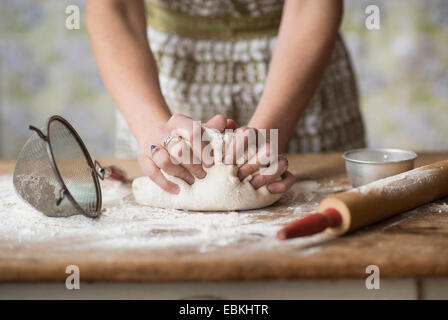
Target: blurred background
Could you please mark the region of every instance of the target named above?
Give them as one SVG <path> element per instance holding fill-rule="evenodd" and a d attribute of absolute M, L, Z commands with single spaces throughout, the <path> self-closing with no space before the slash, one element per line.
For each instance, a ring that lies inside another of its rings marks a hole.
<path fill-rule="evenodd" d="M 349 48 L 357 75 L 362 98 L 361 103 L 370 146 L 396 147 L 424 151 L 448 150 L 448 0 L 404 0 L 386 1 L 346 0 L 342 33 Z M 67 118 L 82 136 L 94 157 L 114 156 L 115 107 L 103 85 L 93 58 L 85 25 L 85 0 L 1 0 L 0 25 L 0 158 L 15 158 L 29 135 L 28 124 L 42 126 L 50 115 L 59 114 Z M 65 7 L 74 4 L 81 8 L 81 29 L 68 31 L 65 26 Z M 380 30 L 368 30 L 365 26 L 365 7 L 372 4 L 380 8 L 381 19 Z"/>

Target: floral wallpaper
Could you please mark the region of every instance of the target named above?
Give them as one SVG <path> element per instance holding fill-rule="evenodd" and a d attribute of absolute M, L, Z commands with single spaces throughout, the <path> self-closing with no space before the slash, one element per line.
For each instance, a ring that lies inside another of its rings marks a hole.
<path fill-rule="evenodd" d="M 15 158 L 26 140 L 31 134 L 27 128 L 29 124 L 43 126 L 50 115 L 59 114 L 67 118 L 74 126 L 83 138 L 92 155 L 96 157 L 101 156 L 112 155 L 114 147 L 114 106 L 102 83 L 91 51 L 84 18 L 85 1 L 69 0 L 50 0 L 46 1 L 20 0 L 2 0 L 0 12 L 0 130 L 0 156 L 4 158 Z M 79 30 L 68 30 L 65 26 L 65 7 L 71 4 L 79 5 L 81 13 L 81 24 Z"/>
<path fill-rule="evenodd" d="M 448 150 L 448 0 L 396 0 L 392 1 L 352 0 L 346 2 L 346 9 L 342 29 L 357 72 L 362 98 L 362 108 L 367 129 L 369 145 L 374 146 L 401 147 L 416 150 Z M 375 4 L 380 10 L 380 30 L 368 30 L 364 25 L 366 5 Z"/>
<path fill-rule="evenodd" d="M 350 51 L 358 78 L 362 97 L 362 107 L 368 134 L 369 145 L 408 148 L 416 150 L 448 150 L 448 1 L 442 0 L 368 0 L 346 0 L 345 5 L 345 14 L 342 31 Z M 59 114 L 69 119 L 84 139 L 91 153 L 96 157 L 114 155 L 115 108 L 101 81 L 91 52 L 85 25 L 85 0 L 2 0 L 0 12 L 0 158 L 15 158 L 30 134 L 27 126 L 31 124 L 42 126 L 50 115 Z M 79 31 L 65 29 L 65 8 L 69 5 L 78 5 L 81 11 L 81 23 Z M 380 10 L 380 30 L 368 30 L 365 25 L 365 7 L 372 4 L 377 5 Z"/>

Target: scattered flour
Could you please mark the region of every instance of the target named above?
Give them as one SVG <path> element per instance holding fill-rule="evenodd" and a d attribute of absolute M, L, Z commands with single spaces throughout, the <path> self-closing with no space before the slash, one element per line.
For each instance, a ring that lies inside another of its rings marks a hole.
<path fill-rule="evenodd" d="M 16 244 L 24 244 L 60 241 L 70 248 L 143 248 L 190 247 L 201 252 L 227 246 L 244 243 L 246 248 L 260 248 L 268 246 L 285 246 L 294 245 L 315 240 L 323 235 L 281 242 L 275 239 L 275 234 L 283 225 L 316 210 L 318 203 L 323 196 L 319 194 L 320 184 L 314 181 L 305 181 L 298 183 L 274 206 L 276 214 L 263 209 L 234 212 L 192 212 L 170 209 L 153 208 L 137 204 L 133 197 L 130 184 L 108 181 L 102 182 L 103 208 L 100 218 L 92 219 L 79 215 L 61 218 L 48 217 L 37 211 L 21 200 L 14 190 L 11 175 L 2 175 L 0 179 L 0 240 L 12 247 Z"/>
<path fill-rule="evenodd" d="M 266 249 L 267 247 L 286 248 L 294 247 L 305 248 L 301 254 L 312 254 L 320 250 L 319 243 L 329 238 L 324 234 L 284 241 L 278 241 L 275 237 L 276 232 L 285 224 L 315 211 L 320 201 L 329 194 L 347 190 L 349 185 L 322 185 L 314 181 L 304 181 L 296 183 L 269 211 L 263 209 L 233 212 L 192 212 L 170 209 L 153 208 L 139 205 L 134 200 L 130 184 L 108 181 L 102 182 L 103 210 L 99 218 L 92 219 L 79 215 L 61 218 L 48 217 L 33 209 L 19 198 L 13 187 L 11 175 L 2 175 L 0 179 L 0 242 L 12 248 L 16 245 L 29 245 L 35 243 L 58 242 L 64 244 L 64 249 L 88 248 L 133 249 L 139 248 L 160 249 L 171 247 L 186 247 L 199 252 L 205 252 L 221 248 L 244 244 L 244 250 Z M 438 202 L 434 212 L 448 212 L 448 204 Z M 309 249 L 312 244 L 314 249 Z"/>

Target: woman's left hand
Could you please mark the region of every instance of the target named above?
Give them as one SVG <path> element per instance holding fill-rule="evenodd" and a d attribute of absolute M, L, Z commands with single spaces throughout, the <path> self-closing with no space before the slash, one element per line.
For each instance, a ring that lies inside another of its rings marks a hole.
<path fill-rule="evenodd" d="M 256 153 L 241 166 L 238 171 L 238 178 L 242 181 L 249 176 L 257 172 L 250 181 L 251 184 L 256 190 L 265 185 L 269 191 L 276 194 L 283 193 L 289 189 L 295 182 L 295 178 L 288 170 L 288 161 L 286 157 L 282 155 L 276 154 L 271 155 L 271 143 L 269 138 L 264 137 L 264 143 L 259 147 L 258 139 L 261 133 L 255 128 L 242 127 L 236 130 L 234 138 L 230 144 L 226 149 L 226 155 L 224 162 L 227 164 L 231 162 L 235 163 L 238 154 L 241 154 L 243 148 L 247 151 L 249 142 L 248 135 L 249 130 L 253 130 L 257 137 L 256 141 L 251 141 L 251 143 L 255 143 L 257 148 Z M 239 139 L 240 143 L 235 143 Z"/>
<path fill-rule="evenodd" d="M 259 173 L 254 176 L 250 181 L 251 184 L 256 190 L 264 185 L 267 185 L 267 189 L 272 193 L 276 194 L 286 192 L 295 182 L 295 177 L 288 170 L 288 162 L 286 158 L 282 156 L 279 156 L 277 162 L 278 163 L 270 164 L 270 166 L 278 166 L 273 174 L 263 174 Z M 241 181 L 258 170 L 267 166 L 261 164 L 258 162 L 254 164 L 246 163 L 240 167 L 238 173 L 238 177 Z"/>

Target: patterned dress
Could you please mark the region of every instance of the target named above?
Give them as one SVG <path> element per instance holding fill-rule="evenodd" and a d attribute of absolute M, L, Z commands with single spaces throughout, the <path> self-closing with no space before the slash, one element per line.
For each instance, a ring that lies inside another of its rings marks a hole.
<path fill-rule="evenodd" d="M 196 120 L 206 121 L 219 113 L 235 120 L 239 126 L 247 124 L 254 112 L 262 94 L 270 60 L 274 49 L 283 5 L 283 1 L 273 0 L 146 0 L 149 43 L 158 65 L 160 83 L 163 95 L 172 113 L 180 113 L 191 117 Z M 318 152 L 342 150 L 364 146 L 365 138 L 356 85 L 349 58 L 341 37 L 338 37 L 330 62 L 314 95 L 288 143 L 286 152 Z M 117 111 L 117 157 L 136 157 L 137 145 L 123 117 Z"/>

